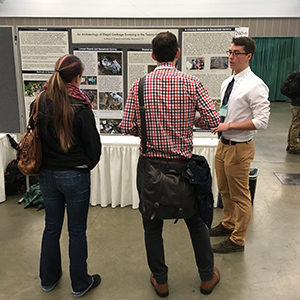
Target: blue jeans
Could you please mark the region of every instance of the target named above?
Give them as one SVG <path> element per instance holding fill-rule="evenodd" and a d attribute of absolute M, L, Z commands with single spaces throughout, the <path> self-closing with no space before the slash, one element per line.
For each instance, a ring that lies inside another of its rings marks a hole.
<path fill-rule="evenodd" d="M 44 199 L 45 209 L 45 227 L 43 235 L 40 262 L 40 276 L 42 286 L 50 286 L 59 280 L 62 272 L 61 263 L 60 238 L 63 224 L 65 209 L 67 209 L 69 238 L 70 277 L 73 291 L 79 292 L 85 289 L 91 284 L 92 280 L 91 276 L 87 272 L 87 244 L 86 233 L 90 194 L 90 174 L 73 171 L 59 171 L 41 170 L 39 176 L 41 191 Z"/>

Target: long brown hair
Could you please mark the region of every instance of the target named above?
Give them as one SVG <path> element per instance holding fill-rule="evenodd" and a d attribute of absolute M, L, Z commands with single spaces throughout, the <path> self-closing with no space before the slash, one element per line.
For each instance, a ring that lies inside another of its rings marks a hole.
<path fill-rule="evenodd" d="M 68 88 L 67 84 L 73 81 L 78 75 L 81 76 L 83 72 L 83 65 L 79 58 L 73 55 L 66 55 L 60 58 L 59 58 L 55 65 L 55 70 L 48 83 L 48 86 L 46 92 L 47 97 L 51 99 L 53 103 L 53 116 L 54 126 L 55 130 L 60 142 L 61 147 L 65 152 L 71 147 L 73 138 L 73 128 L 74 110 L 71 105 L 69 96 L 68 95 Z"/>

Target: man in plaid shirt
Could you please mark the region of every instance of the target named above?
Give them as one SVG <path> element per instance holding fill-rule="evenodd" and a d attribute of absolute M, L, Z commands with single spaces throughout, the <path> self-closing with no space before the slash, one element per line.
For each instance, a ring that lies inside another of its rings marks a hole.
<path fill-rule="evenodd" d="M 215 110 L 215 106 L 206 89 L 197 77 L 178 71 L 175 66 L 180 53 L 176 36 L 169 32 L 162 32 L 155 37 L 152 42 L 152 57 L 157 63 L 156 69 L 145 77 L 144 90 L 145 113 L 147 138 L 146 154 L 142 154 L 142 146 L 140 146 L 140 159 L 147 159 L 156 167 L 166 172 L 171 168 L 179 171 L 185 169 L 188 162 L 192 155 L 193 145 L 193 125 L 205 129 L 217 127 L 219 123 L 219 113 Z M 185 220 L 191 236 L 195 253 L 197 266 L 201 280 L 200 291 L 205 294 L 210 294 L 220 279 L 218 268 L 214 267 L 214 262 L 208 230 L 198 213 Z M 143 215 L 143 222 L 145 233 L 145 241 L 149 268 L 151 272 L 151 282 L 158 296 L 165 297 L 169 295 L 168 284 L 168 268 L 165 264 L 162 234 L 163 220 L 155 219 L 151 220 Z M 140 80 L 136 80 L 132 85 L 129 92 L 120 126 L 123 133 L 129 134 L 141 137 L 141 123 L 139 109 L 138 84 Z"/>

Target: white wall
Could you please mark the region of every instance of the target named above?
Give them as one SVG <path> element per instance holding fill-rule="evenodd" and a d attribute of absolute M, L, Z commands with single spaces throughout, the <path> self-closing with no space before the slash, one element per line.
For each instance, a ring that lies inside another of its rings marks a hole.
<path fill-rule="evenodd" d="M 300 17 L 300 0 L 185 0 L 109 0 L 107 1 L 101 0 L 5 0 L 0 0 L 0 17 L 41 17 L 98 18 L 145 18 L 149 17 L 154 18 L 174 18 L 178 17 L 183 18 L 189 17 L 194 18 L 224 18 L 279 17 Z"/>

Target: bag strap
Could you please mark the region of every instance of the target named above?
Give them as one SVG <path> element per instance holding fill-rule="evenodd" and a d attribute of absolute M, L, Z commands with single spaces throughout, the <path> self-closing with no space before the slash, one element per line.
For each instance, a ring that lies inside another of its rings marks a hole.
<path fill-rule="evenodd" d="M 38 114 L 39 102 L 41 93 L 39 93 L 35 101 L 34 100 L 33 110 L 32 114 L 34 112 L 33 116 L 33 120 L 36 124 L 38 120 Z"/>
<path fill-rule="evenodd" d="M 29 133 L 35 129 L 35 134 L 38 135 L 38 110 L 40 97 L 43 92 L 41 92 L 36 98 L 34 101 L 32 111 L 31 111 L 27 127 L 25 132 L 22 136 L 20 141 L 16 147 L 17 153 L 17 160 L 19 161 L 20 159 L 21 149 L 25 138 Z"/>
<path fill-rule="evenodd" d="M 43 92 L 40 92 L 34 101 L 32 111 L 31 111 L 27 127 L 25 132 L 22 136 L 20 141 L 16 147 L 17 153 L 17 160 L 20 160 L 20 153 L 25 136 L 35 129 L 36 129 L 36 135 L 38 135 L 38 110 L 40 97 Z"/>
<path fill-rule="evenodd" d="M 144 96 L 144 83 L 145 77 L 141 77 L 139 81 L 138 91 L 139 101 L 139 109 L 141 121 L 141 134 L 142 146 L 142 150 L 143 154 L 146 154 L 147 149 L 146 146 L 146 138 L 147 140 L 146 131 L 146 124 L 145 115 Z"/>
<path fill-rule="evenodd" d="M 38 118 L 38 110 L 40 97 L 43 92 L 42 92 L 40 93 L 39 93 L 35 100 L 33 104 L 33 106 L 30 116 L 28 124 L 31 128 L 32 130 L 33 126 L 37 126 Z"/>

